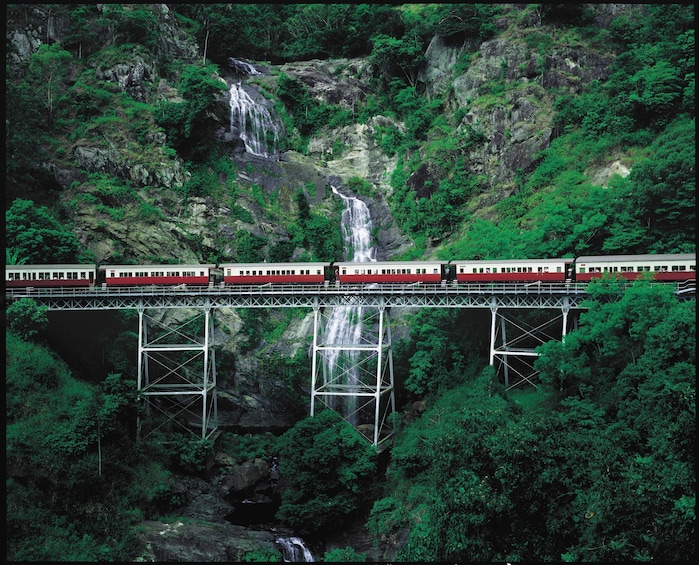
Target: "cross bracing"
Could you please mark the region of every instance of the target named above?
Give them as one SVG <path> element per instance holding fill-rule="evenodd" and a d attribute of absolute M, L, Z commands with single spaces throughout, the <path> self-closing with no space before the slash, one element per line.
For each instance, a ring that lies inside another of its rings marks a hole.
<path fill-rule="evenodd" d="M 217 429 L 217 401 L 212 310 L 219 308 L 312 308 L 314 312 L 314 349 L 312 373 L 311 415 L 318 405 L 332 407 L 339 401 L 351 399 L 351 410 L 343 417 L 354 422 L 357 430 L 377 447 L 392 436 L 389 415 L 395 412 L 395 403 L 389 313 L 392 308 L 459 308 L 490 309 L 491 315 L 490 364 L 495 366 L 506 387 L 537 386 L 537 371 L 532 367 L 537 355 L 535 347 L 551 339 L 566 339 L 569 312 L 585 308 L 587 284 L 448 284 L 375 285 L 305 285 L 136 287 L 118 288 L 57 288 L 5 289 L 7 303 L 27 296 L 52 310 L 97 310 L 136 309 L 139 313 L 139 366 L 138 389 L 145 404 L 148 426 L 139 419 L 139 432 L 152 433 L 165 427 L 193 430 L 203 439 L 211 437 Z M 377 322 L 369 325 L 358 343 L 324 343 L 324 312 L 343 306 L 369 308 L 376 312 Z M 183 328 L 165 329 L 158 335 L 148 330 L 157 325 L 146 310 L 191 309 L 204 313 L 204 335 L 187 333 Z M 541 324 L 533 327 L 502 312 L 520 310 L 560 311 L 562 315 L 551 315 Z M 680 283 L 675 291 L 681 299 L 694 299 L 695 283 Z M 334 352 L 341 352 L 342 366 L 322 369 L 326 359 Z M 350 388 L 342 379 L 350 368 L 358 376 Z"/>

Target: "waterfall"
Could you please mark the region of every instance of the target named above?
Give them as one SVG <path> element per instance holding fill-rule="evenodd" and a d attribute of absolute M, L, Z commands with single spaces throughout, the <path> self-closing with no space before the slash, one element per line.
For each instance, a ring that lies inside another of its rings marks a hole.
<path fill-rule="evenodd" d="M 358 198 L 341 194 L 335 187 L 331 187 L 334 193 L 342 198 L 344 205 L 341 221 L 344 244 L 345 259 L 354 262 L 376 262 L 371 235 L 372 224 L 368 208 L 364 202 Z M 361 344 L 363 328 L 364 306 L 340 306 L 334 308 L 327 321 L 325 340 L 327 344 L 344 346 Z M 325 360 L 324 373 L 325 383 L 333 382 L 334 387 L 350 393 L 355 392 L 360 383 L 358 360 L 361 352 L 356 350 L 330 350 Z M 339 411 L 347 421 L 353 425 L 358 424 L 357 397 L 350 395 L 344 397 L 343 408 Z M 329 404 L 331 408 L 338 410 L 337 402 L 332 400 Z"/>
<path fill-rule="evenodd" d="M 235 82 L 230 85 L 229 93 L 230 97 L 230 132 L 243 141 L 247 152 L 262 157 L 271 158 L 278 155 L 278 146 L 280 131 L 280 127 L 274 119 L 268 107 L 261 103 L 256 102 L 245 89 L 242 82 Z"/>
<path fill-rule="evenodd" d="M 283 562 L 314 562 L 313 555 L 300 538 L 296 537 L 277 537 L 276 542 L 282 546 Z"/>

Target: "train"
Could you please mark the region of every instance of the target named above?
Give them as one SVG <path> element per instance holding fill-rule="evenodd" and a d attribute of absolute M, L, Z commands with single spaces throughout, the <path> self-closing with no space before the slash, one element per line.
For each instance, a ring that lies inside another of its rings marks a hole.
<path fill-rule="evenodd" d="M 663 282 L 696 281 L 696 253 L 676 254 L 615 255 L 607 256 L 579 256 L 575 258 L 536 259 L 464 260 L 343 262 L 236 263 L 173 265 L 110 265 L 88 264 L 5 265 L 5 284 L 7 288 L 46 287 L 97 287 L 188 286 L 290 284 L 318 285 L 327 284 L 373 284 L 392 283 L 396 284 L 543 283 L 587 282 L 605 276 L 634 280 L 644 275 Z"/>

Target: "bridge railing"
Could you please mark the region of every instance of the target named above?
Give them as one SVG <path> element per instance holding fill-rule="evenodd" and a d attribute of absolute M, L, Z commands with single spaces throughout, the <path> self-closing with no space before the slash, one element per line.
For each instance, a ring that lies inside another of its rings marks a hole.
<path fill-rule="evenodd" d="M 402 284 L 383 283 L 363 284 L 323 284 L 319 285 L 273 284 L 269 283 L 261 285 L 218 285 L 198 286 L 194 285 L 123 287 L 94 286 L 90 287 L 43 287 L 5 288 L 5 298 L 10 301 L 25 297 L 43 298 L 120 297 L 177 296 L 276 295 L 320 296 L 335 295 L 435 295 L 492 294 L 560 294 L 577 295 L 586 294 L 588 283 L 466 283 L 428 284 L 424 283 Z M 683 295 L 695 293 L 695 281 L 687 281 L 677 284 L 677 293 Z M 634 284 L 628 281 L 627 286 Z"/>
<path fill-rule="evenodd" d="M 303 295 L 369 294 L 377 295 L 430 294 L 491 294 L 529 293 L 533 294 L 548 293 L 584 293 L 587 285 L 582 283 L 557 284 L 547 283 L 516 284 L 510 283 L 430 284 L 422 283 L 406 284 L 375 283 L 371 284 L 314 285 L 302 284 L 226 285 L 201 286 L 193 285 L 155 285 L 135 287 L 106 287 L 102 286 L 84 287 L 38 287 L 6 288 L 5 297 L 12 300 L 23 297 L 62 297 L 86 297 L 103 296 L 107 297 L 162 296 L 206 295 L 215 296 L 236 294 L 241 295 L 286 295 L 290 294 Z"/>

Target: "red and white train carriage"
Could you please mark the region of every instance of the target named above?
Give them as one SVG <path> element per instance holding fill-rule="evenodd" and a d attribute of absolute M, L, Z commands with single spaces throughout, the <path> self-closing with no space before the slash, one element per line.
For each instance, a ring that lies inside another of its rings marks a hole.
<path fill-rule="evenodd" d="M 686 254 L 657 254 L 602 256 L 581 256 L 576 259 L 575 268 L 577 281 L 584 282 L 607 275 L 615 276 L 629 280 L 634 280 L 645 274 L 651 274 L 652 278 L 659 281 L 683 281 L 696 279 L 696 254 L 688 253 Z"/>
<path fill-rule="evenodd" d="M 212 264 L 194 264 L 190 265 L 103 265 L 99 267 L 101 278 L 107 286 L 138 286 L 161 285 L 208 285 L 211 279 L 211 269 L 216 266 Z"/>
<path fill-rule="evenodd" d="M 446 261 L 385 261 L 383 262 L 366 262 L 362 263 L 348 262 L 334 262 L 333 266 L 335 279 L 341 283 L 352 283 L 356 284 L 367 283 L 413 283 L 417 282 L 432 283 L 440 283 L 444 277 L 444 268 L 447 263 Z"/>
<path fill-rule="evenodd" d="M 573 258 L 560 258 L 558 259 L 518 259 L 453 261 L 449 263 L 455 267 L 455 281 L 468 283 L 475 282 L 563 282 L 570 279 L 573 274 Z"/>
<path fill-rule="evenodd" d="M 88 287 L 95 284 L 95 264 L 64 264 L 62 265 L 5 265 L 5 287 Z"/>
<path fill-rule="evenodd" d="M 294 284 L 322 284 L 325 279 L 325 273 L 329 263 L 312 262 L 308 263 L 236 263 L 222 264 L 218 267 L 223 271 L 223 284 L 245 284 L 249 285 L 271 283 Z"/>

